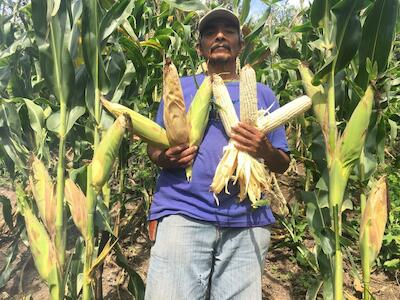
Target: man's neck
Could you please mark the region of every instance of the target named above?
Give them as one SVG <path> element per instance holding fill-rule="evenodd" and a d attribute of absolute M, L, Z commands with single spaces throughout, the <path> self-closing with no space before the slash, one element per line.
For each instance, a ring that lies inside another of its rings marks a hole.
<path fill-rule="evenodd" d="M 239 79 L 239 77 L 236 72 L 236 64 L 230 62 L 225 64 L 217 63 L 219 64 L 214 64 L 210 62 L 208 64 L 208 73 L 209 75 L 216 74 L 220 75 L 223 80 L 234 80 Z"/>

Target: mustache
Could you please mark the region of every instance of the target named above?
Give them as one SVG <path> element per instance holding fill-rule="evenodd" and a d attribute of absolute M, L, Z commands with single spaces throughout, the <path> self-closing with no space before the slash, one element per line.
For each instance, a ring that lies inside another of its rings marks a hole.
<path fill-rule="evenodd" d="M 217 48 L 222 47 L 228 50 L 231 50 L 230 46 L 228 44 L 222 43 L 224 44 L 217 44 L 213 46 L 212 46 L 210 50 L 212 51 L 216 49 Z"/>

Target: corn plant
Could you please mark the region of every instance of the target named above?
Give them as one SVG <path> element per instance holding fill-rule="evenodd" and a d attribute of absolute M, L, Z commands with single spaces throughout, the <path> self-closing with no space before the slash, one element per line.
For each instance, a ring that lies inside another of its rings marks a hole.
<path fill-rule="evenodd" d="M 377 79 L 377 73 L 381 74 L 385 71 L 392 40 L 398 5 L 398 1 L 376 1 L 366 8 L 362 1 L 314 1 L 311 10 L 311 24 L 318 29 L 319 39 L 312 42 L 311 46 L 324 57 L 325 64 L 321 66 L 315 76 L 311 72 L 303 63 L 299 68 L 305 91 L 313 100 L 314 115 L 320 125 L 324 140 L 327 168 L 325 184 L 328 188 L 328 198 L 330 223 L 323 225 L 325 232 L 320 236 L 332 245 L 328 248 L 322 248 L 326 262 L 331 270 L 324 280 L 325 296 L 330 299 L 329 290 L 333 290 L 333 298 L 338 299 L 343 299 L 343 271 L 341 238 L 342 226 L 342 213 L 348 206 L 344 204 L 344 196 L 348 179 L 363 149 L 374 102 L 374 87 L 368 83 Z M 352 106 L 355 107 L 343 130 L 337 124 L 336 105 L 345 103 L 344 95 L 338 92 L 337 84 L 340 74 L 352 61 L 357 53 L 360 65 L 355 76 L 355 81 L 361 89 L 352 85 Z M 380 37 L 375 28 L 380 28 L 387 33 L 386 37 Z M 389 17 L 379 20 L 375 15 L 384 13 Z M 362 27 L 360 18 L 364 17 L 367 16 Z M 333 231 L 327 231 L 326 226 L 330 226 Z M 372 72 L 372 68 L 376 68 L 380 71 Z"/>

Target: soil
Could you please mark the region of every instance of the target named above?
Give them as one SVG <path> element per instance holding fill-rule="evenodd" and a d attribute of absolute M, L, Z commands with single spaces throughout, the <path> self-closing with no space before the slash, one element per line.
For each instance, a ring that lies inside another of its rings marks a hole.
<path fill-rule="evenodd" d="M 284 228 L 275 227 L 273 232 L 271 248 L 267 256 L 262 282 L 263 290 L 263 299 L 277 300 L 296 299 L 305 299 L 307 288 L 314 279 L 315 275 L 310 269 L 299 267 L 293 252 L 290 248 L 282 246 L 282 240 L 288 236 Z M 18 254 L 12 263 L 13 269 L 11 276 L 3 288 L 0 288 L 0 299 L 30 299 L 25 297 L 42 300 L 49 299 L 47 286 L 40 280 L 29 251 L 25 244 L 20 241 Z M 133 268 L 145 280 L 147 272 L 149 255 L 151 244 L 147 237 L 147 228 L 143 218 L 141 223 L 135 225 L 136 230 L 124 230 L 129 233 L 122 237 L 120 244 L 125 256 Z M 118 299 L 130 299 L 127 290 L 128 275 L 116 264 L 114 255 L 110 255 L 105 259 L 103 275 L 103 294 L 105 300 Z M 400 286 L 399 282 L 400 272 L 393 274 L 386 274 L 382 272 L 373 272 L 371 279 L 371 289 L 376 299 L 392 300 L 400 299 Z M 6 256 L 11 240 L 8 235 L 8 228 L 1 217 L 0 222 L 0 271 L 4 267 Z M 360 284 L 353 281 L 352 276 L 345 274 L 346 299 L 361 299 Z M 281 182 L 282 194 L 290 203 L 294 200 L 295 194 L 292 187 L 296 185 L 287 178 L 278 178 Z M 15 211 L 15 194 L 10 187 L 0 187 L 0 194 L 10 199 Z M 310 250 L 313 246 L 313 242 L 307 239 L 304 243 Z M 351 266 L 345 266 L 345 269 L 350 270 Z M 129 209 L 135 210 L 135 206 Z"/>

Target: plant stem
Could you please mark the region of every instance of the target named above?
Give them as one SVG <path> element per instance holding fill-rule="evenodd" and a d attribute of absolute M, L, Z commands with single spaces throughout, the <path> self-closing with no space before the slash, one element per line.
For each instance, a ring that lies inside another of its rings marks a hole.
<path fill-rule="evenodd" d="M 91 184 L 92 172 L 92 167 L 90 164 L 87 168 L 87 190 L 86 195 L 88 208 L 87 225 L 87 238 L 85 241 L 86 248 L 85 246 L 84 272 L 83 275 L 84 276 L 83 283 L 83 291 L 82 300 L 88 300 L 92 299 L 92 279 L 90 275 L 90 271 L 92 264 L 93 253 L 94 247 L 94 214 L 96 206 L 96 194 Z"/>
<path fill-rule="evenodd" d="M 64 224 L 64 197 L 65 175 L 64 177 L 65 169 L 65 143 L 66 121 L 66 117 L 67 109 L 65 101 L 60 101 L 60 112 L 59 147 L 57 171 L 56 199 L 56 216 L 55 227 L 56 231 L 55 236 L 55 245 L 59 262 L 61 269 L 63 269 L 65 258 L 65 248 L 66 232 Z"/>
<path fill-rule="evenodd" d="M 369 226 L 365 226 L 363 236 L 360 242 L 361 257 L 362 265 L 364 290 L 363 291 L 363 300 L 370 300 L 369 286 L 370 282 L 370 262 L 368 245 L 369 237 Z M 360 200 L 361 206 L 361 216 L 363 216 L 365 211 L 366 203 L 366 193 L 364 184 L 365 176 L 365 158 L 364 151 L 362 151 L 360 156 L 359 167 L 359 177 L 361 188 Z"/>

